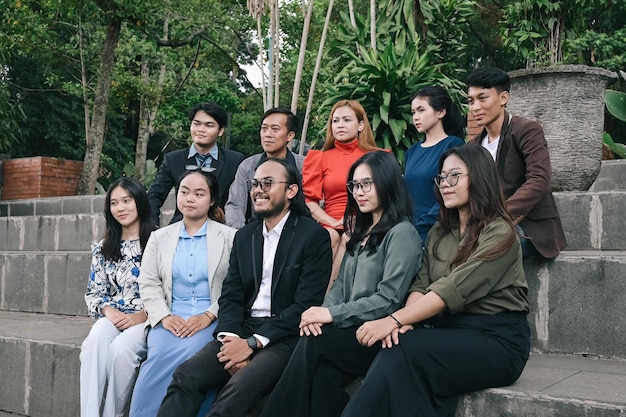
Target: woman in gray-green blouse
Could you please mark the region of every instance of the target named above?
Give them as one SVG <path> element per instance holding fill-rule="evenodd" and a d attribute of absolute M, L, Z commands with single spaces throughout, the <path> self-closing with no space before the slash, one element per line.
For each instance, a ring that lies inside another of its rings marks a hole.
<path fill-rule="evenodd" d="M 361 342 L 368 346 L 382 340 L 384 348 L 372 364 L 363 383 L 344 410 L 343 417 L 386 416 L 454 417 L 459 395 L 464 393 L 487 388 L 509 385 L 517 380 L 529 356 L 530 336 L 528 321 L 527 285 L 522 265 L 522 253 L 516 231 L 506 209 L 494 162 L 487 150 L 478 145 L 466 145 L 443 152 L 435 182 L 439 189 L 440 217 L 428 236 L 424 259 L 405 306 L 386 318 L 365 323 L 357 333 Z M 432 318 L 430 327 L 413 329 L 413 325 Z"/>
<path fill-rule="evenodd" d="M 265 406 L 262 416 L 290 415 L 331 417 L 340 415 L 349 398 L 342 388 L 357 376 L 364 375 L 381 345 L 369 347 L 359 344 L 356 337 L 358 327 L 365 322 L 387 316 L 401 306 L 420 265 L 422 246 L 421 240 L 411 221 L 412 208 L 397 160 L 389 152 L 375 151 L 363 156 L 352 165 L 348 175 L 348 201 L 344 218 L 344 228 L 350 236 L 338 276 L 321 306 L 308 308 L 301 316 L 300 331 L 301 337 L 282 376 Z"/>

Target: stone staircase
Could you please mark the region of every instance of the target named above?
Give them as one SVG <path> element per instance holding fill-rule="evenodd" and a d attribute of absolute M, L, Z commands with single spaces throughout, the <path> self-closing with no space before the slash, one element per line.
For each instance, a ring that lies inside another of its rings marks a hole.
<path fill-rule="evenodd" d="M 530 292 L 533 355 L 519 381 L 511 387 L 487 390 L 463 396 L 457 411 L 457 417 L 626 417 L 626 304 L 623 300 L 626 293 L 626 222 L 622 210 L 626 203 L 626 161 L 605 161 L 599 177 L 590 191 L 557 193 L 556 197 L 569 245 L 568 250 L 551 261 L 527 260 L 525 266 Z M 88 196 L 0 202 L 0 417 L 12 415 L 58 417 L 79 416 L 79 348 L 92 323 L 87 317 L 83 297 L 90 261 L 90 243 L 102 236 L 104 221 L 101 214 L 104 202 L 103 196 Z M 163 212 L 162 224 L 166 224 L 174 208 L 171 197 Z"/>

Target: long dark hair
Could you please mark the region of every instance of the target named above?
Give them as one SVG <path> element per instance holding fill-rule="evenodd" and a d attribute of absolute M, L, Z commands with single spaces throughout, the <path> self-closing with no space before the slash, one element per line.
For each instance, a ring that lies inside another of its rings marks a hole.
<path fill-rule="evenodd" d="M 493 260 L 507 252 L 517 238 L 516 230 L 506 209 L 504 196 L 498 179 L 498 175 L 495 163 L 489 152 L 481 146 L 473 144 L 468 144 L 445 151 L 440 158 L 438 172 L 441 172 L 445 160 L 451 155 L 455 155 L 464 162 L 468 169 L 469 214 L 462 245 L 451 263 L 452 268 L 467 260 L 477 246 L 479 237 L 485 227 L 497 218 L 501 218 L 509 224 L 511 232 L 507 240 L 481 257 L 486 260 Z M 435 195 L 440 207 L 440 225 L 444 230 L 449 231 L 459 223 L 459 214 L 457 209 L 449 209 L 445 207 L 440 192 L 436 190 Z M 437 248 L 443 236 L 439 235 L 433 248 L 436 257 Z"/>
<path fill-rule="evenodd" d="M 209 208 L 208 213 L 208 218 L 220 223 L 225 223 L 225 215 L 224 211 L 217 203 L 217 199 L 219 196 L 219 188 L 216 176 L 211 172 L 202 171 L 201 167 L 196 169 L 188 169 L 180 176 L 175 188 L 176 194 L 178 199 L 178 193 L 182 180 L 193 173 L 199 173 L 205 180 L 209 189 L 213 203 Z"/>
<path fill-rule="evenodd" d="M 466 122 L 459 108 L 452 100 L 446 91 L 441 86 L 428 86 L 419 90 L 411 97 L 411 101 L 418 97 L 427 100 L 431 107 L 436 111 L 446 110 L 445 116 L 442 119 L 443 128 L 446 134 L 463 138 L 465 137 L 465 128 Z"/>
<path fill-rule="evenodd" d="M 120 244 L 122 240 L 122 226 L 112 215 L 110 206 L 111 200 L 111 195 L 114 189 L 120 187 L 127 191 L 133 199 L 135 203 L 138 215 L 140 225 L 139 230 L 139 237 L 142 254 L 149 237 L 155 226 L 151 213 L 150 206 L 144 186 L 135 179 L 126 177 L 122 177 L 115 181 L 109 186 L 105 199 L 104 215 L 106 224 L 102 247 L 102 253 L 105 259 L 112 261 L 118 261 L 122 259 Z"/>
<path fill-rule="evenodd" d="M 380 221 L 369 232 L 369 238 L 365 247 L 369 254 L 375 253 L 386 234 L 391 228 L 405 219 L 412 220 L 412 205 L 398 162 L 392 154 L 384 151 L 372 151 L 359 158 L 351 167 L 348 176 L 348 181 L 353 179 L 355 169 L 362 164 L 367 165 L 371 172 L 379 203 L 383 211 Z M 361 242 L 368 234 L 368 230 L 373 223 L 372 213 L 363 213 L 359 210 L 358 205 L 352 193 L 348 192 L 348 199 L 344 219 L 344 228 L 350 237 L 346 247 L 350 254 L 354 254 Z"/>
<path fill-rule="evenodd" d="M 269 161 L 275 162 L 281 165 L 285 170 L 287 186 L 296 184 L 298 188 L 296 195 L 290 200 L 290 211 L 297 215 L 311 216 L 310 211 L 306 204 L 303 191 L 301 175 L 295 165 L 286 159 L 278 158 L 267 158 L 259 163 L 255 169 L 261 165 Z"/>

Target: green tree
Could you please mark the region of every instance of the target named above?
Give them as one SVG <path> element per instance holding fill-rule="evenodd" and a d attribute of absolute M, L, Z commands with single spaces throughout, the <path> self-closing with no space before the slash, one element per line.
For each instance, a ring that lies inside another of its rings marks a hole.
<path fill-rule="evenodd" d="M 337 51 L 336 58 L 328 64 L 328 80 L 324 84 L 327 94 L 323 107 L 327 109 L 340 99 L 356 99 L 363 105 L 371 119 L 378 146 L 393 150 L 399 160 L 403 163 L 405 150 L 418 140 L 417 133 L 413 127 L 410 112 L 410 97 L 415 91 L 423 86 L 436 84 L 444 86 L 459 101 L 463 94 L 462 85 L 456 78 L 449 77 L 446 73 L 454 73 L 451 63 L 436 63 L 435 59 L 442 59 L 444 51 L 440 45 L 430 44 L 417 34 L 415 17 L 417 13 L 413 7 L 413 0 L 382 5 L 379 11 L 375 30 L 386 35 L 378 37 L 375 49 L 370 48 L 369 21 L 359 15 L 355 16 L 356 28 L 343 12 L 339 35 L 331 44 L 331 50 Z M 464 17 L 465 9 L 458 7 L 459 13 L 458 18 Z M 437 15 L 433 13 L 427 22 L 438 19 Z M 355 43 L 359 45 L 357 53 L 354 48 Z M 430 39 L 437 38 L 434 31 Z M 330 76 L 335 70 L 337 75 Z M 457 6 L 464 2 L 459 1 Z"/>

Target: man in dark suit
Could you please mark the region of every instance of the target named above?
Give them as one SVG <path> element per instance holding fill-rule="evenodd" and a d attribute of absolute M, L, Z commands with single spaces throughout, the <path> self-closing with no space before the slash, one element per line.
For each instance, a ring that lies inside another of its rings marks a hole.
<path fill-rule="evenodd" d="M 193 142 L 190 148 L 177 150 L 167 153 L 148 192 L 148 197 L 152 214 L 158 224 L 160 216 L 160 210 L 171 189 L 188 166 L 199 166 L 213 171 L 217 178 L 219 193 L 216 203 L 223 209 L 227 201 L 229 188 L 234 179 L 238 167 L 244 158 L 244 155 L 238 152 L 224 149 L 217 145 L 218 138 L 222 136 L 227 122 L 227 113 L 219 104 L 208 102 L 196 104 L 189 112 L 190 126 L 190 132 Z M 181 220 L 182 216 L 177 207 L 170 223 Z"/>
<path fill-rule="evenodd" d="M 546 258 L 556 257 L 566 246 L 565 236 L 551 188 L 551 164 L 547 145 L 541 125 L 535 121 L 509 114 L 505 109 L 509 99 L 510 79 L 507 73 L 500 68 L 484 67 L 476 70 L 470 74 L 467 81 L 469 110 L 479 126 L 484 127 L 483 131 L 469 142 L 483 146 L 491 153 L 496 163 L 500 182 L 506 199 L 507 209 L 518 229 L 524 256 L 540 255 Z"/>
<path fill-rule="evenodd" d="M 293 165 L 284 159 L 269 158 L 256 169 L 250 192 L 255 216 L 263 221 L 249 223 L 236 233 L 231 254 L 229 272 L 223 284 L 221 296 L 219 300 L 218 325 L 215 331 L 216 339 L 178 367 L 174 374 L 158 416 L 195 416 L 208 391 L 220 390 L 207 416 L 243 417 L 250 413 L 263 397 L 271 391 L 281 375 L 299 338 L 299 327 L 301 312 L 322 302 L 331 271 L 332 257 L 328 233 L 311 218 L 305 204 L 299 172 Z"/>

